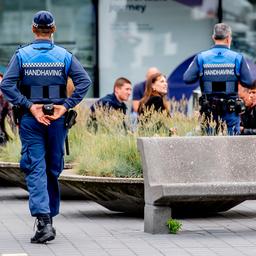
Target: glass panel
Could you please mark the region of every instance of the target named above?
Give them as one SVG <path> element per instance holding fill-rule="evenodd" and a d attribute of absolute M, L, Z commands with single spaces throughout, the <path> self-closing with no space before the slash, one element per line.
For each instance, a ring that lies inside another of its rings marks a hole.
<path fill-rule="evenodd" d="M 54 35 L 54 39 L 55 43 L 66 48 L 76 56 L 89 73 L 91 78 L 94 79 L 94 69 L 96 64 L 96 60 L 95 56 L 96 52 L 96 36 L 95 31 L 96 25 L 93 1 L 91 0 L 74 0 L 70 1 L 64 0 L 43 0 L 39 1 L 29 0 L 0 0 L 0 27 L 1 31 L 0 44 L 0 66 L 6 66 L 11 57 L 19 45 L 23 45 L 32 41 L 33 37 L 31 30 L 32 19 L 35 12 L 46 9 L 51 11 L 56 19 L 57 31 Z M 88 96 L 92 98 L 93 92 L 92 87 Z"/>
<path fill-rule="evenodd" d="M 254 0 L 246 1 L 248 0 L 238 0 L 234 1 L 230 0 L 223 0 L 223 22 L 227 23 L 231 26 L 232 30 L 232 48 L 236 51 L 241 52 L 247 57 L 256 61 L 256 1 Z"/>
<path fill-rule="evenodd" d="M 168 76 L 176 67 L 186 59 L 197 53 L 210 47 L 212 44 L 211 37 L 213 24 L 217 21 L 215 16 L 218 5 L 218 0 L 198 0 L 194 1 L 184 0 L 171 1 L 173 0 L 142 1 L 132 0 L 104 0 L 99 2 L 99 37 L 100 81 L 100 95 L 102 96 L 112 91 L 113 84 L 116 78 L 120 76 L 125 76 L 134 83 L 138 82 L 145 79 L 146 70 L 152 66 L 158 67 L 162 72 Z"/>

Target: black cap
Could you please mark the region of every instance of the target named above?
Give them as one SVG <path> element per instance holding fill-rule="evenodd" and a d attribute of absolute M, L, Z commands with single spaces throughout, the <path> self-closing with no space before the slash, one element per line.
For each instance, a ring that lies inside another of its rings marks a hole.
<path fill-rule="evenodd" d="M 45 10 L 41 11 L 40 11 L 35 14 L 33 20 L 33 25 L 34 27 L 43 28 L 50 28 L 54 26 L 55 24 L 54 18 L 52 14 L 48 11 L 43 11 Z"/>

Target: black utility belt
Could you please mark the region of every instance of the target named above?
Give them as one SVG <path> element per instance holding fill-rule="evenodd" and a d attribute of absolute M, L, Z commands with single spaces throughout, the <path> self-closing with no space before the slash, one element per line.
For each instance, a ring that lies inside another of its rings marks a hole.
<path fill-rule="evenodd" d="M 13 112 L 13 118 L 16 125 L 19 125 L 21 119 L 24 114 L 29 114 L 33 115 L 30 112 L 30 110 L 23 108 L 22 107 L 18 105 L 14 105 L 12 108 Z M 75 110 L 71 109 L 70 109 L 63 115 L 65 116 L 64 125 L 67 129 L 70 129 L 76 122 L 77 113 Z M 45 115 L 53 115 L 54 113 L 54 104 L 52 103 L 48 104 L 43 104 L 42 109 Z"/>
<path fill-rule="evenodd" d="M 232 98 L 228 99 L 224 98 L 212 97 L 201 96 L 199 99 L 199 105 L 201 106 L 201 110 L 204 112 L 212 112 L 218 114 L 222 114 L 226 112 L 230 113 L 234 112 L 238 114 L 243 113 L 245 110 L 245 106 L 243 100 L 238 98 L 234 99 Z"/>

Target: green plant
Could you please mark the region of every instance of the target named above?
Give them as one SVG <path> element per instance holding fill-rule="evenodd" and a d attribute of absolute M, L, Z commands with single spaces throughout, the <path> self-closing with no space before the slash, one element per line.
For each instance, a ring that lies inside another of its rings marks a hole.
<path fill-rule="evenodd" d="M 172 101 L 172 114 L 171 118 L 164 113 L 154 111 L 150 110 L 146 111 L 144 116 L 140 116 L 136 128 L 129 115 L 125 115 L 121 112 L 101 108 L 96 110 L 95 114 L 97 119 L 95 124 L 90 116 L 90 110 L 84 106 L 77 107 L 78 115 L 76 125 L 69 130 L 70 155 L 65 157 L 66 162 L 75 164 L 74 170 L 81 175 L 100 176 L 127 177 L 142 177 L 142 166 L 140 156 L 137 147 L 137 137 L 166 136 L 195 136 L 202 135 L 200 127 L 197 112 L 192 116 L 185 116 L 186 103 L 185 100 L 182 104 Z M 0 161 L 13 161 L 18 162 L 20 158 L 21 145 L 18 136 L 17 132 L 8 143 L 4 147 L 0 147 Z"/>
<path fill-rule="evenodd" d="M 176 234 L 177 232 L 181 230 L 182 224 L 179 220 L 173 219 L 171 218 L 167 220 L 166 224 L 168 228 L 170 233 L 172 234 Z"/>

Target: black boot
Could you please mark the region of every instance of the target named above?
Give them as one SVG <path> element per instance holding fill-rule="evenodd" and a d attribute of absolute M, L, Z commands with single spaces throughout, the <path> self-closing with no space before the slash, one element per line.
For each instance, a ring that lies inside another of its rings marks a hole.
<path fill-rule="evenodd" d="M 53 228 L 50 220 L 50 216 L 47 214 L 43 214 L 39 216 L 37 216 L 37 230 L 35 234 L 31 239 L 31 243 L 45 243 L 54 239 L 55 237 L 56 232 Z"/>

